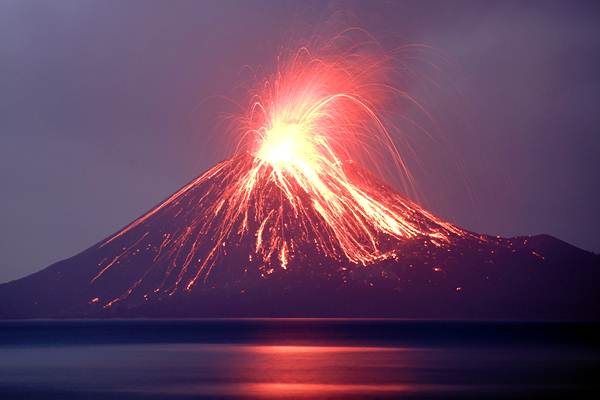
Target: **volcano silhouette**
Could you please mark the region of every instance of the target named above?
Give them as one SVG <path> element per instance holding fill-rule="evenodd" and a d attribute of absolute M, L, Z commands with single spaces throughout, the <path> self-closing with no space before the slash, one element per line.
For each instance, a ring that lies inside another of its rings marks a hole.
<path fill-rule="evenodd" d="M 285 217 L 274 221 L 250 213 L 246 220 L 227 220 L 227 191 L 236 172 L 248 168 L 254 159 L 247 154 L 242 154 L 217 165 L 119 232 L 71 258 L 61 261 L 27 277 L 0 285 L 0 318 L 77 317 L 258 317 L 265 316 L 306 317 L 315 316 L 348 317 L 581 319 L 598 319 L 600 308 L 597 286 L 600 276 L 600 257 L 546 235 L 510 238 L 493 237 L 465 231 L 437 218 L 402 196 L 366 171 L 351 163 L 344 166 L 349 176 L 361 183 L 362 190 L 371 197 L 383 199 L 422 233 L 401 239 L 376 231 L 372 239 L 385 255 L 363 263 L 352 260 L 335 240 L 322 240 L 334 237 L 314 204 L 299 191 L 298 203 L 306 205 L 300 214 L 282 195 L 282 188 L 272 182 L 259 182 L 260 193 L 248 199 L 249 205 L 261 201 L 260 210 L 276 210 Z M 257 252 L 257 241 L 272 244 L 277 251 Z M 225 237 L 221 233 L 223 226 L 230 226 L 231 234 Z"/>

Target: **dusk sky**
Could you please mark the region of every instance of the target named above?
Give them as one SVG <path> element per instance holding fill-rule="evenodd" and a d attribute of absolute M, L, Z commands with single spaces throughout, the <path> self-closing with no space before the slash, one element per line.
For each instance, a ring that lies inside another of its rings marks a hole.
<path fill-rule="evenodd" d="M 420 54 L 414 68 L 429 63 L 441 67 L 431 73 L 437 85 L 424 78 L 401 82 L 425 104 L 435 120 L 429 127 L 436 141 L 418 140 L 419 168 L 414 171 L 421 203 L 436 214 L 466 229 L 496 235 L 509 236 L 548 233 L 584 249 L 600 253 L 600 135 L 600 86 L 600 8 L 593 2 L 536 2 L 446 1 L 422 3 L 417 1 L 111 1 L 4 1 L 0 2 L 0 177 L 3 189 L 0 198 L 1 241 L 0 282 L 19 278 L 81 251 L 118 230 L 227 155 L 223 148 L 219 114 L 232 109 L 208 98 L 221 95 L 236 97 L 244 65 L 273 68 L 275 56 L 292 40 L 308 37 L 330 22 L 362 26 L 389 47 L 416 43 L 430 46 L 434 50 Z"/>

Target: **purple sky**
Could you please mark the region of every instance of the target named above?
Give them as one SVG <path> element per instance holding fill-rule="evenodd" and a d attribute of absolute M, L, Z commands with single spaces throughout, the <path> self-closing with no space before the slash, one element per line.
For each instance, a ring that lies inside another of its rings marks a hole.
<path fill-rule="evenodd" d="M 469 230 L 507 236 L 548 233 L 591 251 L 600 252 L 600 137 L 597 132 L 600 125 L 600 8 L 592 2 L 390 1 L 309 2 L 283 1 L 41 1 L 0 1 L 0 177 L 3 189 L 0 198 L 1 241 L 0 282 L 21 277 L 85 249 L 137 217 L 224 156 L 216 141 L 215 117 L 224 106 L 201 102 L 209 96 L 235 94 L 243 64 L 273 66 L 273 57 L 289 37 L 303 36 L 332 18 L 333 11 L 348 11 L 352 23 L 358 23 L 389 44 L 423 43 L 435 47 L 443 56 L 430 53 L 430 61 L 443 68 L 434 75 L 441 85 L 436 88 L 424 81 L 411 80 L 408 89 L 421 97 L 439 125 L 440 145 L 418 145 L 421 168 L 415 172 L 425 207 Z"/>

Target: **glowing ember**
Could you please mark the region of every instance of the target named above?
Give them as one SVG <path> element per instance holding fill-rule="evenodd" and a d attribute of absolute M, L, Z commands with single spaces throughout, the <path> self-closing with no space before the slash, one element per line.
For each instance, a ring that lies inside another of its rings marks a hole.
<path fill-rule="evenodd" d="M 378 175 L 392 162 L 407 186 L 412 180 L 379 111 L 388 93 L 402 93 L 385 82 L 382 58 L 360 51 L 356 44 L 336 55 L 330 42 L 318 56 L 303 47 L 267 79 L 259 83 L 246 115 L 239 119 L 239 146 L 233 158 L 217 165 L 101 245 L 107 246 L 129 231 L 140 228 L 139 240 L 120 250 L 118 257 L 101 262 L 95 281 L 120 262 L 143 247 L 155 252 L 154 261 L 167 261 L 169 266 L 160 285 L 153 291 L 172 293 L 182 285 L 189 290 L 200 280 L 207 281 L 213 269 L 230 248 L 252 237 L 253 245 L 248 250 L 248 266 L 256 268 L 264 275 L 290 268 L 303 251 L 319 254 L 332 261 L 366 265 L 381 260 L 400 257 L 398 243 L 417 237 L 428 239 L 434 245 L 441 246 L 454 235 L 464 235 L 460 229 L 438 219 L 416 205 L 377 183 L 369 173 L 363 172 L 356 165 L 365 166 Z M 173 212 L 173 225 L 164 229 L 160 240 L 148 236 L 144 226 L 154 214 Z M 153 270 L 151 265 L 125 294 L 104 305 L 109 306 L 129 296 Z"/>

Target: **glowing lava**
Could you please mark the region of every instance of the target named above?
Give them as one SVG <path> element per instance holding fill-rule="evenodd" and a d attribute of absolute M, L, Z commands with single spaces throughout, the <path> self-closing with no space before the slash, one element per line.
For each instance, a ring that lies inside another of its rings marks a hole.
<path fill-rule="evenodd" d="M 282 122 L 267 131 L 265 135 L 262 139 L 262 143 L 256 157 L 272 165 L 273 168 L 284 169 L 288 166 L 292 167 L 311 164 L 311 160 L 317 151 L 313 146 L 310 140 L 310 135 L 302 130 L 302 126 L 296 123 L 288 123 Z"/>
<path fill-rule="evenodd" d="M 463 231 L 437 218 L 378 182 L 371 173 L 361 172 L 362 165 L 376 175 L 392 164 L 408 186 L 411 177 L 387 127 L 381 111 L 387 94 L 403 94 L 386 82 L 382 57 L 362 50 L 355 44 L 338 53 L 331 42 L 315 54 L 304 46 L 281 64 L 275 73 L 258 83 L 246 114 L 238 119 L 239 144 L 233 158 L 218 164 L 101 245 L 110 246 L 127 232 L 140 231 L 136 241 L 120 248 L 117 256 L 100 263 L 94 282 L 127 258 L 134 257 L 143 249 L 153 253 L 153 262 L 126 292 L 104 305 L 109 306 L 142 288 L 147 275 L 158 273 L 163 276 L 162 283 L 150 291 L 157 293 L 174 293 L 181 285 L 190 291 L 198 281 L 208 281 L 213 269 L 231 252 L 246 253 L 247 261 L 238 268 L 254 268 L 264 275 L 294 267 L 299 269 L 304 253 L 318 254 L 331 262 L 365 265 L 384 259 L 402 257 L 399 247 L 402 242 L 417 237 L 429 240 L 433 245 L 442 246 L 455 235 L 464 235 Z M 161 228 L 161 236 L 149 235 L 152 216 L 164 213 L 172 215 L 172 224 Z M 169 266 L 161 272 L 152 268 L 159 264 Z M 342 34 L 337 40 L 347 40 Z"/>

